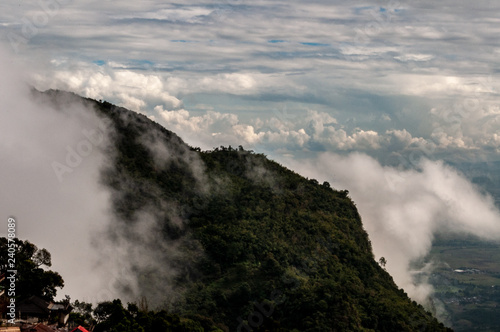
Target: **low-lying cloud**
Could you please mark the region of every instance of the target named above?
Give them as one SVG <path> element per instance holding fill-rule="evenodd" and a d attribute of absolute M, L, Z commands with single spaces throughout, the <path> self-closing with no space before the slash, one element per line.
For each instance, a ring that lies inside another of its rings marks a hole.
<path fill-rule="evenodd" d="M 395 168 L 382 166 L 377 160 L 364 154 L 354 153 L 347 156 L 342 156 L 332 153 L 324 153 L 312 160 L 282 160 L 286 165 L 306 176 L 328 181 L 337 189 L 347 189 L 358 208 L 365 228 L 369 235 L 377 259 L 384 256 L 387 260 L 386 270 L 394 277 L 396 283 L 401 287 L 415 300 L 421 303 L 426 303 L 433 290 L 423 277 L 418 280 L 414 278 L 415 269 L 412 264 L 421 261 L 430 251 L 435 234 L 473 234 L 483 239 L 500 241 L 500 212 L 491 197 L 480 193 L 479 189 L 453 168 L 443 163 L 422 159 L 417 169 L 399 170 Z M 422 271 L 428 271 L 432 266 L 427 266 Z"/>
<path fill-rule="evenodd" d="M 104 265 L 95 265 L 101 255 L 91 247 L 92 238 L 98 237 L 109 219 L 109 193 L 99 185 L 100 169 L 108 159 L 105 153 L 108 144 L 106 123 L 101 119 L 86 105 L 69 100 L 62 101 L 57 109 L 46 97 L 38 96 L 23 79 L 27 77 L 13 57 L 1 49 L 0 62 L 5 64 L 0 81 L 0 130 L 2 137 L 0 144 L 0 158 L 2 166 L 0 170 L 0 218 L 16 217 L 17 223 L 17 235 L 19 239 L 28 240 L 52 253 L 52 268 L 65 278 L 65 287 L 58 295 L 69 294 L 80 299 L 88 299 L 89 294 L 97 294 L 103 289 L 108 288 L 106 281 L 113 273 Z M 0 230 L 0 234 L 7 234 L 7 228 Z"/>
<path fill-rule="evenodd" d="M 179 290 L 174 287 L 177 276 L 192 267 L 190 259 L 194 260 L 201 251 L 196 242 L 188 236 L 168 240 L 165 227 L 181 233 L 185 225 L 184 210 L 178 204 L 163 197 L 154 183 L 137 180 L 116 164 L 116 145 L 119 134 L 109 119 L 99 116 L 93 105 L 69 93 L 61 93 L 55 97 L 50 92 L 42 94 L 32 88 L 22 79 L 24 70 L 14 65 L 18 63 L 2 50 L 0 57 L 2 63 L 13 62 L 0 79 L 0 129 L 2 136 L 0 143 L 0 158 L 2 165 L 0 172 L 0 213 L 6 219 L 12 215 L 17 221 L 17 237 L 52 252 L 52 269 L 60 273 L 65 281 L 65 288 L 57 293 L 59 298 L 68 293 L 72 298 L 94 303 L 119 298 L 125 301 L 136 301 L 145 296 L 153 306 L 167 305 L 178 298 Z M 148 127 L 142 128 L 136 142 L 149 152 L 156 170 L 166 169 L 173 163 L 189 171 L 194 180 L 193 189 L 201 195 L 208 190 L 202 160 L 173 134 L 167 141 L 162 133 Z M 142 199 L 144 204 L 129 213 L 119 213 L 120 209 L 131 202 L 127 198 Z M 121 116 L 125 126 L 134 126 L 141 122 L 132 114 L 124 112 Z M 107 181 L 110 176 L 117 180 L 113 188 Z M 7 234 L 7 227 L 0 234 Z"/>

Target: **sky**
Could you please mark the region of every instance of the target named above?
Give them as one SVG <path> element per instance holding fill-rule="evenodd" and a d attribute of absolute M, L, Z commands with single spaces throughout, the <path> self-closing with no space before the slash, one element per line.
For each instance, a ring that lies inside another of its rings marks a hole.
<path fill-rule="evenodd" d="M 426 255 L 436 231 L 452 228 L 487 238 L 499 239 L 500 215 L 489 196 L 483 194 L 459 173 L 446 165 L 464 162 L 491 162 L 500 160 L 500 109 L 498 105 L 500 40 L 500 3 L 493 1 L 318 1 L 240 0 L 167 2 L 150 0 L 136 1 L 44 0 L 29 2 L 3 0 L 0 13 L 0 30 L 4 79 L 14 66 L 24 81 L 40 90 L 61 89 L 99 100 L 105 100 L 144 114 L 181 136 L 190 145 L 208 149 L 222 145 L 241 146 L 260 152 L 307 176 L 330 181 L 335 187 L 349 189 L 360 211 L 378 257 L 385 255 L 389 272 L 401 275 L 394 278 L 401 285 L 410 285 L 409 265 L 412 260 Z M 416 242 L 403 257 L 395 255 L 394 247 L 385 245 L 388 239 L 400 246 Z M 31 110 L 26 121 L 32 123 L 39 115 Z M 476 202 L 475 206 L 459 206 L 465 200 Z M 485 215 L 473 213 L 474 207 L 482 209 Z M 3 143 L 3 157 L 10 157 Z M 407 211 L 429 211 L 422 215 Z M 81 137 L 70 135 L 76 144 Z M 95 122 L 84 128 L 95 128 Z M 2 101 L 10 98 L 5 92 Z"/>
<path fill-rule="evenodd" d="M 0 30 L 6 42 L 22 61 L 30 62 L 35 70 L 32 83 L 39 89 L 57 88 L 69 90 L 91 98 L 106 100 L 145 114 L 181 135 L 188 143 L 205 149 L 231 144 L 268 152 L 271 156 L 325 151 L 348 152 L 362 150 L 386 164 L 412 163 L 415 155 L 457 161 L 486 161 L 499 159 L 499 110 L 496 100 L 499 84 L 497 75 L 500 46 L 497 14 L 500 4 L 493 1 L 445 1 L 438 4 L 431 1 L 311 1 L 184 1 L 180 4 L 156 1 L 102 1 L 43 0 L 27 4 L 4 0 L 0 20 Z"/>

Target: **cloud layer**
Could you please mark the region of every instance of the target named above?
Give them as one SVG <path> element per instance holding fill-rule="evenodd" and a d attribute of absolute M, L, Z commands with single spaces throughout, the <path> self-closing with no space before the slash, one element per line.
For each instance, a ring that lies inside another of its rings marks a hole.
<path fill-rule="evenodd" d="M 108 1 L 47 0 L 36 4 L 20 5 L 8 0 L 5 5 L 7 9 L 0 16 L 0 31 L 19 57 L 44 64 L 32 74 L 38 88 L 65 88 L 92 98 L 104 99 L 159 118 L 156 109 L 179 113 L 163 115 L 197 123 L 199 117 L 212 121 L 213 117 L 239 117 L 237 125 L 233 119 L 209 134 L 219 138 L 237 136 L 246 145 L 261 143 L 274 151 L 273 141 L 278 141 L 288 148 L 313 149 L 323 146 L 328 150 L 355 150 L 359 147 L 405 154 L 389 138 L 405 136 L 411 141 L 421 141 L 449 160 L 458 153 L 474 159 L 498 159 L 500 109 L 496 103 L 499 85 L 496 60 L 500 47 L 496 37 L 498 21 L 494 14 L 500 9 L 493 2 L 475 3 L 460 1 L 405 3 L 396 1 L 353 3 L 316 1 L 306 4 L 296 1 L 222 1 L 188 1 L 181 4 L 168 4 L 152 1 L 138 5 L 127 1 L 117 5 Z M 328 114 L 344 127 L 334 129 L 329 125 L 320 133 L 298 128 L 309 111 Z M 270 121 L 285 105 L 292 116 L 291 125 L 282 133 L 269 133 L 250 120 Z M 206 127 L 189 126 L 180 134 L 187 137 L 200 135 Z M 380 160 L 388 158 L 386 153 L 373 154 Z M 179 124 L 174 119 L 173 130 Z"/>

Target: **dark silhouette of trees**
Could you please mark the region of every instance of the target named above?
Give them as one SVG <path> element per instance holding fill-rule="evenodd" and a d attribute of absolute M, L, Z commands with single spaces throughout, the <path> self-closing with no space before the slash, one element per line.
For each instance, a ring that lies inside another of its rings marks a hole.
<path fill-rule="evenodd" d="M 45 249 L 40 249 L 35 245 L 28 241 L 24 241 L 17 239 L 13 239 L 17 249 L 14 256 L 15 262 L 15 269 L 9 266 L 8 246 L 8 239 L 3 237 L 0 240 L 0 268 L 2 272 L 9 270 L 17 270 L 16 289 L 16 296 L 18 300 L 22 300 L 34 295 L 49 301 L 53 300 L 57 292 L 57 288 L 62 288 L 64 284 L 63 278 L 56 272 L 44 269 L 44 267 L 51 267 L 51 254 Z"/>

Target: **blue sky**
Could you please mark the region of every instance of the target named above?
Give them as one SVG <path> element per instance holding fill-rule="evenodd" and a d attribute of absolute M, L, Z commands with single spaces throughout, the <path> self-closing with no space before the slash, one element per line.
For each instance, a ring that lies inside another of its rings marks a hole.
<path fill-rule="evenodd" d="M 500 51 L 497 14 L 499 5 L 491 1 L 474 2 L 460 1 L 431 2 L 377 1 L 312 1 L 185 1 L 181 3 L 153 1 L 93 1 L 47 0 L 39 3 L 20 4 L 16 1 L 4 1 L 0 21 L 0 29 L 7 45 L 16 51 L 17 58 L 33 65 L 32 83 L 40 89 L 57 88 L 70 90 L 85 96 L 109 101 L 146 114 L 179 134 L 189 143 L 206 149 L 221 145 L 239 145 L 266 152 L 273 156 L 331 151 L 342 153 L 359 151 L 370 154 L 384 164 L 392 164 L 417 150 L 430 158 L 454 161 L 499 160 L 498 58 Z"/>

